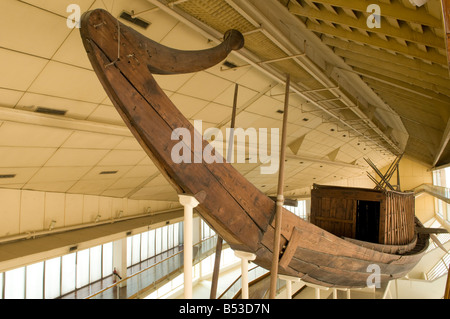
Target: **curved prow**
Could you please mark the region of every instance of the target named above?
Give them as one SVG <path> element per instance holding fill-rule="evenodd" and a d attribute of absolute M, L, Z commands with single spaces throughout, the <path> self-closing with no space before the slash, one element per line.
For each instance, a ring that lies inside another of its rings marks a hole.
<path fill-rule="evenodd" d="M 110 13 L 102 9 L 97 9 L 84 13 L 81 19 L 81 34 L 84 41 L 93 41 L 104 50 L 110 51 L 105 53 L 109 56 L 108 52 L 118 60 L 131 58 L 146 64 L 151 73 L 156 74 L 178 74 L 198 72 L 212 67 L 218 64 L 225 59 L 232 50 L 240 50 L 244 45 L 244 37 L 238 30 L 230 30 L 225 33 L 223 42 L 219 45 L 210 49 L 191 51 L 183 51 L 167 47 L 156 42 L 146 37 L 115 19 Z M 133 45 L 133 56 L 122 56 L 119 48 L 125 45 Z M 110 25 L 106 28 L 102 28 L 103 25 Z M 115 25 L 115 29 L 110 27 Z M 120 28 L 120 33 L 116 32 Z"/>

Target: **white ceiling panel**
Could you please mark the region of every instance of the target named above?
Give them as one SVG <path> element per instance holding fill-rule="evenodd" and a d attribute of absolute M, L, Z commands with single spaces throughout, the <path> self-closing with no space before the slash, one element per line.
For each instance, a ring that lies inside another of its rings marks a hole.
<path fill-rule="evenodd" d="M 22 97 L 23 93 L 22 91 L 10 90 L 4 89 L 0 89 L 0 98 L 1 96 L 0 105 L 2 107 L 14 107 L 20 99 Z"/>
<path fill-rule="evenodd" d="M 34 190 L 50 192 L 64 193 L 67 192 L 74 183 L 73 181 L 51 181 L 53 182 L 37 183 L 29 183 L 24 186 L 20 187 L 28 190 Z"/>
<path fill-rule="evenodd" d="M 76 66 L 87 69 L 92 70 L 92 67 L 84 48 L 80 34 L 79 29 L 76 28 L 71 31 L 69 35 L 62 44 L 57 51 L 53 57 L 53 60 Z"/>
<path fill-rule="evenodd" d="M 108 189 L 109 186 L 114 183 L 114 180 L 108 179 L 104 179 L 100 180 L 82 180 L 77 182 L 67 190 L 67 192 L 72 193 L 78 194 L 101 195 L 104 191 Z"/>
<path fill-rule="evenodd" d="M 22 91 L 26 91 L 32 83 L 37 75 L 43 70 L 48 61 L 44 59 L 29 55 L 1 48 L 0 49 L 0 68 L 1 72 L 0 81 L 0 87 Z"/>
<path fill-rule="evenodd" d="M 180 50 L 199 50 L 208 49 L 213 46 L 210 41 L 198 33 L 193 31 L 181 23 L 177 23 L 171 30 L 160 42 L 162 44 L 168 47 L 174 48 Z"/>
<path fill-rule="evenodd" d="M 0 20 L 0 46 L 42 57 L 47 58 L 51 58 L 61 44 L 71 31 L 66 24 L 66 20 L 62 17 L 19 1 L 11 0 L 2 0 L 0 3 L 0 11 L 5 13 Z"/>
<path fill-rule="evenodd" d="M 210 103 L 204 108 L 193 116 L 194 119 L 216 124 L 220 123 L 231 116 L 232 112 L 232 108 L 218 104 L 214 103 Z"/>
<path fill-rule="evenodd" d="M 77 0 L 76 2 L 72 0 L 59 0 L 55 1 L 41 0 L 21 0 L 21 1 L 46 10 L 46 11 L 50 11 L 56 14 L 64 17 L 68 17 L 71 13 L 67 12 L 68 5 L 75 3 L 80 6 L 81 12 L 88 10 L 95 1 L 93 0 Z M 106 2 L 110 2 L 112 0 L 105 0 Z"/>
<path fill-rule="evenodd" d="M 16 109 L 17 108 L 28 110 L 33 110 L 39 107 L 43 107 L 62 111 L 66 111 L 65 116 L 76 119 L 85 119 L 97 108 L 98 104 L 62 98 L 39 94 L 29 93 L 25 93 L 21 99 L 17 103 Z"/>
<path fill-rule="evenodd" d="M 101 193 L 103 194 L 101 195 L 105 196 L 122 198 L 126 197 L 133 189 L 107 189 Z M 144 199 L 147 199 L 151 197 L 148 197 Z"/>
<path fill-rule="evenodd" d="M 22 168 L 31 167 L 40 167 L 46 163 L 51 156 L 55 153 L 56 149 L 54 148 L 28 147 L 21 147 L 13 146 L 11 147 L 0 147 L 0 167 L 5 168 L 24 167 Z"/>
<path fill-rule="evenodd" d="M 120 136 L 102 134 L 87 132 L 74 132 L 65 142 L 62 146 L 64 148 L 76 148 L 80 149 L 84 148 L 89 149 L 111 149 L 117 146 L 124 138 Z"/>
<path fill-rule="evenodd" d="M 84 149 L 75 149 L 60 148 L 56 152 L 46 164 L 46 166 L 50 167 L 54 167 L 83 166 L 93 166 L 97 164 L 108 152 L 108 150 Z"/>
<path fill-rule="evenodd" d="M 143 176 L 148 177 L 152 176 L 159 172 L 159 170 L 153 165 L 138 165 L 129 170 L 124 176 L 128 178 L 143 177 Z"/>
<path fill-rule="evenodd" d="M 12 146 L 49 147 L 58 147 L 73 133 L 68 130 L 44 127 L 44 126 L 22 124 L 22 123 L 5 122 L 0 128 L 0 145 L 5 146 Z"/>
<path fill-rule="evenodd" d="M 78 180 L 87 173 L 90 167 L 80 167 L 69 166 L 65 167 L 44 167 L 39 170 L 29 181 L 30 184 L 41 183 L 53 182 L 60 181 L 72 181 L 74 182 Z"/>
<path fill-rule="evenodd" d="M 228 87 L 232 85 L 229 81 L 220 78 L 211 74 L 205 72 L 201 72 L 195 74 L 190 80 L 190 81 L 183 85 L 177 92 L 186 95 L 209 101 L 213 100 L 226 90 Z"/>
<path fill-rule="evenodd" d="M 208 104 L 208 101 L 203 100 L 196 98 L 184 95 L 178 93 L 174 93 L 170 98 L 171 100 L 178 109 L 186 118 L 191 119 Z"/>
<path fill-rule="evenodd" d="M 109 190 L 113 190 L 124 189 L 132 190 L 141 185 L 146 179 L 145 175 L 144 177 L 124 178 L 122 178 L 118 180 L 113 184 L 109 187 Z"/>
<path fill-rule="evenodd" d="M 242 86 L 238 87 L 237 108 L 241 108 L 248 103 L 249 99 L 250 100 L 259 93 L 255 91 Z M 226 105 L 232 107 L 234 102 L 235 89 L 235 85 L 231 85 L 213 101 L 219 104 Z"/>
<path fill-rule="evenodd" d="M 8 175 L 13 174 L 17 175 L 13 178 L 4 178 L 0 179 L 0 187 L 13 184 L 22 184 L 22 185 L 28 182 L 33 175 L 40 169 L 36 167 L 18 167 L 20 168 L 14 167 L 8 168 L 0 167 L 0 175 Z"/>
<path fill-rule="evenodd" d="M 127 138 L 123 138 L 115 147 L 115 149 L 120 150 L 133 150 L 138 151 L 142 150 L 142 147 L 137 140 L 133 137 L 125 137 Z"/>
<path fill-rule="evenodd" d="M 124 126 L 125 124 L 123 120 L 120 116 L 115 107 L 107 105 L 98 105 L 96 109 L 91 113 L 87 119 L 87 120 L 95 122 L 107 123 L 116 125 L 120 125 Z"/>
<path fill-rule="evenodd" d="M 101 179 L 116 180 L 121 178 L 129 171 L 134 167 L 132 166 L 95 166 L 86 173 L 81 179 L 84 180 L 103 180 Z M 102 174 L 102 173 L 106 173 L 107 174 Z"/>
<path fill-rule="evenodd" d="M 106 94 L 95 73 L 92 71 L 53 61 L 51 60 L 30 88 L 30 92 L 44 94 L 59 97 L 94 103 L 100 103 L 105 99 Z"/>
<path fill-rule="evenodd" d="M 118 166 L 129 165 L 129 166 L 133 165 L 137 165 L 143 158 L 148 156 L 142 151 L 119 150 L 112 150 L 100 161 L 98 165 L 107 166 L 112 166 L 116 165 Z"/>

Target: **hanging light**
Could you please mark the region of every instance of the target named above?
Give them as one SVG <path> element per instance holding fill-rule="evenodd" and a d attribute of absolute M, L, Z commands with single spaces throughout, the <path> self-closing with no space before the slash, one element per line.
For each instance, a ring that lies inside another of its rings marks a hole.
<path fill-rule="evenodd" d="M 428 0 L 409 0 L 411 4 L 416 6 L 419 7 L 420 7 L 426 3 L 427 3 Z"/>

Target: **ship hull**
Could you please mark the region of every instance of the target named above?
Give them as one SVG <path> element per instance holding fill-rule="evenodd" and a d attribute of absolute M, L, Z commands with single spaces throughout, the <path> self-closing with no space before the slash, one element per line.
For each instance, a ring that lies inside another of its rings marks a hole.
<path fill-rule="evenodd" d="M 94 70 L 113 104 L 132 133 L 147 154 L 178 193 L 193 195 L 200 203 L 196 209 L 205 221 L 234 249 L 253 253 L 257 256 L 254 262 L 267 269 L 271 268 L 274 237 L 274 225 L 275 203 L 246 179 L 229 163 L 207 163 L 202 155 L 191 148 L 193 161 L 189 163 L 174 163 L 170 152 L 181 141 L 187 147 L 193 146 L 196 138 L 203 141 L 202 150 L 209 145 L 170 100 L 156 82 L 151 72 L 158 72 L 158 66 L 149 66 L 152 62 L 149 47 L 153 44 L 132 29 L 121 24 L 104 10 L 96 10 L 83 14 L 81 26 L 81 35 L 85 48 Z M 408 273 L 421 258 L 428 239 L 424 237 L 417 241 L 424 247 L 413 254 L 406 255 L 388 254 L 353 243 L 333 235 L 283 209 L 280 248 L 283 253 L 280 257 L 279 273 L 300 278 L 306 282 L 331 287 L 365 287 L 372 274 L 372 265 L 378 265 L 380 272 L 378 278 L 382 282 L 401 277 Z M 217 56 L 210 61 L 212 65 L 238 47 L 239 40 L 230 40 L 217 51 L 210 51 Z M 191 141 L 174 138 L 173 133 L 178 128 L 187 129 L 192 137 Z M 181 72 L 189 72 L 191 68 L 185 67 Z M 171 73 L 162 69 L 161 74 Z M 208 68 L 208 64 L 199 67 Z"/>

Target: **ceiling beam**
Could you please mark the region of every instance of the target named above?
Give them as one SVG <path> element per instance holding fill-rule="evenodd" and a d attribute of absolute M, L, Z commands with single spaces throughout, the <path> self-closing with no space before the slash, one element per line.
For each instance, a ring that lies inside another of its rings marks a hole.
<path fill-rule="evenodd" d="M 413 30 L 406 24 L 401 25 L 397 28 L 382 20 L 382 28 L 376 28 L 370 29 L 367 24 L 367 18 L 362 14 L 360 18 L 356 19 L 344 14 L 335 14 L 327 10 L 316 10 L 310 7 L 302 7 L 294 2 L 290 2 L 288 8 L 290 12 L 296 15 L 328 22 L 335 24 L 367 31 L 385 36 L 393 37 L 407 41 L 431 47 L 442 49 L 446 49 L 445 39 L 438 37 L 429 29 L 427 29 L 421 33 Z"/>
<path fill-rule="evenodd" d="M 382 39 L 375 35 L 371 36 L 366 36 L 358 32 L 347 31 L 341 27 L 333 28 L 324 24 L 318 25 L 307 20 L 306 24 L 308 29 L 312 31 L 352 41 L 369 45 L 415 57 L 427 61 L 433 62 L 442 65 L 447 65 L 447 58 L 431 47 L 427 53 L 420 49 L 414 44 L 405 46 L 399 43 L 394 39 L 389 38 L 387 41 Z"/>
<path fill-rule="evenodd" d="M 436 166 L 436 165 L 440 159 L 447 145 L 450 140 L 450 118 L 449 121 L 448 121 L 444 132 L 442 136 L 438 150 L 434 158 L 432 167 Z"/>
<path fill-rule="evenodd" d="M 450 110 L 448 104 L 441 103 L 441 102 L 418 95 L 414 95 L 405 91 L 399 90 L 392 86 L 388 84 L 382 83 L 375 80 L 370 79 L 366 78 L 365 82 L 369 85 L 375 90 L 385 92 L 395 96 L 403 100 L 405 108 L 409 108 L 410 105 L 422 111 L 439 119 L 443 124 L 449 116 Z"/>
<path fill-rule="evenodd" d="M 402 81 L 401 81 L 366 70 L 362 69 L 357 69 L 351 70 L 343 69 L 343 70 L 357 74 L 363 77 L 375 80 L 392 86 L 406 91 L 411 93 L 420 95 L 424 97 L 437 99 L 444 102 L 444 103 L 448 103 L 448 97 L 444 95 L 429 91 L 420 87 L 411 85 Z"/>
<path fill-rule="evenodd" d="M 429 90 L 433 92 L 438 93 L 445 95 L 450 99 L 450 86 L 448 85 L 449 81 L 441 80 L 416 71 L 409 70 L 409 69 L 391 65 L 381 65 L 371 64 L 348 58 L 344 58 L 345 62 L 349 65 L 356 68 L 361 69 L 367 70 L 372 72 L 378 74 L 397 80 Z"/>
<path fill-rule="evenodd" d="M 115 125 L 83 120 L 48 115 L 4 107 L 0 107 L 0 121 L 5 121 L 26 124 L 50 127 L 55 128 L 78 131 L 82 131 L 94 133 L 99 133 L 107 135 L 114 135 L 126 137 L 132 137 L 132 134 L 126 126 Z"/>
<path fill-rule="evenodd" d="M 398 1 L 392 1 L 388 4 L 377 1 L 377 3 L 380 7 L 382 16 L 405 21 L 410 21 L 435 28 L 442 29 L 442 24 L 441 20 L 429 14 L 424 6 L 416 9 L 408 8 Z M 368 5 L 373 4 L 373 0 L 314 0 L 315 3 L 326 4 L 366 13 Z"/>
<path fill-rule="evenodd" d="M 356 59 L 360 59 L 362 61 L 370 61 L 371 64 L 378 65 L 385 63 L 389 63 L 389 65 L 399 66 L 437 77 L 441 79 L 445 79 L 448 83 L 450 79 L 447 69 L 435 64 L 432 65 L 416 59 L 407 58 L 406 56 L 392 54 L 381 50 L 375 50 L 366 46 L 359 45 L 355 43 L 347 42 L 337 39 L 333 39 L 328 37 L 324 37 L 324 42 L 337 44 L 334 41 L 328 41 L 328 39 L 342 42 L 342 44 L 338 44 L 334 47 L 334 52 L 341 57 Z"/>

